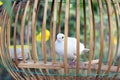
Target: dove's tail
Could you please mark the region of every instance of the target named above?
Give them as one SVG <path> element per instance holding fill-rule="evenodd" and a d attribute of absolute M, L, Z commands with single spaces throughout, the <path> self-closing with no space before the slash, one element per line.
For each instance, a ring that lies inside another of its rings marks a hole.
<path fill-rule="evenodd" d="M 83 52 L 87 52 L 91 50 L 87 48 L 84 48 Z"/>

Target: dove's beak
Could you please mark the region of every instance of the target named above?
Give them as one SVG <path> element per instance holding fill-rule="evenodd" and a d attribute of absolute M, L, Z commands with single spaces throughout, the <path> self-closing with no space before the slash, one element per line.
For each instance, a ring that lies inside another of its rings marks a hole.
<path fill-rule="evenodd" d="M 57 39 L 58 42 L 60 42 L 60 39 Z"/>

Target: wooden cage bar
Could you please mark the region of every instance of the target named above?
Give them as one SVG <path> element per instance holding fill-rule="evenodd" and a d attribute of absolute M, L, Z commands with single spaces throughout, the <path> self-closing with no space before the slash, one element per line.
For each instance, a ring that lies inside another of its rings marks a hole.
<path fill-rule="evenodd" d="M 52 25 L 53 25 L 52 21 L 54 8 L 54 0 L 52 2 L 51 9 L 50 14 L 51 12 L 50 17 L 50 37 L 51 35 L 50 40 L 50 51 L 53 64 L 54 62 L 55 64 L 55 60 L 53 56 L 54 56 L 53 49 L 53 44 L 52 46 L 53 42 L 53 29 Z"/>
<path fill-rule="evenodd" d="M 53 64 L 56 63 L 56 59 L 55 48 L 55 40 L 56 36 L 55 38 L 56 34 L 55 36 L 56 32 L 56 23 L 57 11 L 57 1 L 55 0 L 54 3 L 53 18 L 53 32 L 52 37 L 53 39 L 51 40 L 53 40 L 51 45 L 53 45 L 52 49 L 53 49 L 52 55 L 53 53 L 53 59 L 52 57 L 53 61 Z"/>
<path fill-rule="evenodd" d="M 77 42 L 76 49 L 76 54 L 77 52 L 76 57 L 77 55 L 76 62 L 76 75 L 79 74 L 79 69 L 80 63 L 79 65 L 80 61 L 79 57 L 80 53 L 80 43 L 79 45 L 80 39 L 80 17 L 78 17 L 80 14 L 80 1 L 78 0 L 76 2 L 76 37 L 77 41 L 75 42 Z M 80 78 L 76 77 L 77 80 L 80 80 L 78 79 Z"/>
<path fill-rule="evenodd" d="M 67 42 L 68 38 L 67 40 L 68 35 L 68 31 L 69 25 L 68 27 L 69 17 L 69 9 L 70 5 L 69 7 L 70 1 L 71 0 L 67 0 L 66 3 L 65 16 L 65 28 L 64 32 L 65 36 L 64 43 L 64 66 L 65 66 L 64 70 L 65 74 L 66 74 L 70 73 L 68 71 L 68 67 L 67 62 L 68 64 L 67 55 L 68 57 L 67 52 L 67 47 L 68 43 Z M 67 79 L 67 78 L 66 77 L 66 79 Z"/>
<path fill-rule="evenodd" d="M 92 13 L 93 25 L 93 55 L 92 59 L 94 59 L 95 54 L 94 56 L 95 53 L 96 45 L 96 30 L 95 17 L 93 7 L 93 1 L 91 1 L 91 9 Z"/>
<path fill-rule="evenodd" d="M 119 48 L 119 32 L 120 34 L 119 30 L 118 17 L 116 8 L 113 0 L 112 0 L 113 10 L 115 14 L 116 25 L 117 33 L 117 42 L 118 44 L 115 46 L 117 47 L 115 53 L 114 61 L 115 63 L 115 58 L 117 58 Z"/>
<path fill-rule="evenodd" d="M 91 61 L 93 57 L 93 18 L 92 20 L 93 16 L 93 13 L 91 7 L 92 9 L 91 2 L 93 0 L 88 0 L 88 2 L 90 13 L 90 52 L 89 61 L 88 70 L 88 74 L 92 73 L 91 72 Z"/>
<path fill-rule="evenodd" d="M 61 31 L 61 17 L 62 5 L 62 0 L 60 0 L 59 8 L 58 17 L 58 33 L 62 32 Z"/>
<path fill-rule="evenodd" d="M 74 1 L 70 0 L 63 1 L 65 0 L 27 0 L 24 2 L 16 2 L 12 3 L 12 11 L 9 16 L 6 10 L 7 9 L 3 9 L 2 14 L 0 14 L 0 21 L 0 29 L 1 27 L 0 36 L 0 57 L 4 66 L 8 72 L 13 78 L 17 80 L 21 79 L 30 80 L 62 80 L 75 79 L 77 80 L 82 79 L 86 79 L 90 80 L 93 79 L 97 80 L 102 79 L 120 79 L 119 75 L 120 71 L 120 60 L 119 56 L 120 38 L 120 25 L 119 21 L 120 11 L 120 2 L 112 0 L 98 0 L 95 2 L 92 0 L 81 0 L 83 1 L 78 0 Z M 76 59 L 75 65 L 70 66 L 69 62 L 72 61 L 68 59 L 68 37 L 72 37 L 75 36 L 76 41 L 76 45 L 72 45 L 76 47 L 75 53 Z M 57 34 L 64 32 L 64 56 L 62 56 L 63 61 L 61 61 L 61 56 L 57 55 L 55 47 L 56 38 Z M 81 51 L 81 46 L 80 42 L 84 44 L 84 47 L 90 49 L 89 52 L 82 52 L 85 54 L 81 54 L 80 49 Z M 41 30 L 41 41 L 37 41 L 38 30 Z M 46 39 L 47 35 L 46 30 L 50 31 L 50 38 L 47 43 Z M 99 12 L 95 13 L 94 9 L 96 3 L 98 11 Z M 73 19 L 73 27 L 70 23 L 70 19 Z M 21 55 L 21 59 L 19 60 L 18 51 Z M 96 13 L 99 21 L 97 22 L 96 18 Z M 113 42 L 116 37 L 116 44 Z M 70 32 L 72 27 L 74 32 Z M 69 11 L 73 8 L 73 12 Z M 81 16 L 84 20 L 82 22 Z M 104 58 L 107 58 L 105 62 Z M 14 58 L 11 57 L 13 54 Z M 106 24 L 104 23 L 106 19 Z M 106 28 L 108 30 L 105 32 Z M 26 54 L 28 56 L 26 59 Z M 19 40 L 16 38 L 20 38 Z M 75 5 L 75 7 L 72 6 Z M 97 53 L 97 58 L 96 56 Z"/>
<path fill-rule="evenodd" d="M 100 27 L 101 25 L 100 31 L 101 35 L 100 36 L 100 49 L 99 62 L 98 66 L 99 65 L 98 67 L 97 73 L 98 75 L 100 73 L 102 64 L 103 51 L 104 47 L 104 41 L 103 43 L 104 37 L 104 29 L 103 18 L 103 14 L 102 16 L 103 12 L 102 5 L 102 1 L 100 0 L 98 0 L 99 9 L 100 15 Z M 98 80 L 98 76 L 99 77 L 97 74 L 96 78 Z"/>
<path fill-rule="evenodd" d="M 25 20 L 27 12 L 27 7 L 28 9 L 29 3 L 31 1 L 28 1 L 25 7 L 25 10 L 22 18 L 21 27 L 21 35 L 20 33 L 21 45 L 22 53 L 23 61 L 26 62 L 25 60 L 27 59 L 25 59 L 24 46 L 24 32 Z"/>
<path fill-rule="evenodd" d="M 16 30 L 18 19 L 20 9 L 21 5 L 22 4 L 20 4 L 17 11 L 15 19 L 14 32 L 14 41 L 15 39 L 14 44 L 14 50 L 15 60 L 17 64 L 18 62 L 16 51 Z M 9 32 L 10 32 L 10 31 L 9 30 Z"/>
<path fill-rule="evenodd" d="M 10 38 L 10 31 L 11 29 L 10 29 L 11 28 L 11 19 L 10 18 L 8 19 L 7 31 L 8 33 L 7 33 L 7 45 L 8 45 L 8 54 L 10 59 L 10 50 L 9 50 L 9 47 L 10 47 L 10 40 L 11 38 Z M 16 2 L 14 2 L 12 7 L 12 11 L 13 11 L 13 9 L 14 9 L 15 5 Z M 16 14 L 16 18 L 17 18 L 18 13 Z M 16 24 L 17 20 L 15 21 Z M 15 46 L 14 46 L 14 49 L 15 49 Z M 17 52 L 14 50 L 14 52 Z M 14 53 L 14 55 L 17 55 Z M 15 60 L 17 62 L 17 60 Z M 19 11 L 19 9 L 18 10 Z M 12 12 L 11 13 L 12 14 Z M 15 35 L 14 36 L 15 37 Z M 20 7 L 20 6 L 19 6 Z M 15 43 L 14 43 L 15 44 Z M 16 57 L 16 56 L 15 56 Z"/>
<path fill-rule="evenodd" d="M 35 20 L 37 16 L 36 17 L 36 12 L 37 8 L 38 0 L 35 0 L 34 3 L 33 13 L 32 18 L 32 53 L 35 64 L 36 63 L 38 59 L 37 57 L 36 46 L 36 33 L 35 35 L 36 31 L 36 20 Z"/>
<path fill-rule="evenodd" d="M 110 33 L 110 47 L 109 52 L 109 56 L 108 60 L 109 58 L 108 66 L 109 64 L 108 69 L 106 73 L 109 73 L 110 72 L 110 68 L 112 64 L 112 60 L 114 47 L 113 42 L 113 29 L 112 25 L 113 27 L 112 20 L 112 16 L 110 15 L 112 15 L 110 1 L 108 0 L 106 0 L 107 6 L 108 10 L 107 8 L 108 12 L 109 21 Z"/>
<path fill-rule="evenodd" d="M 115 58 L 117 58 L 118 50 L 119 50 L 119 46 L 120 46 L 120 44 L 119 44 L 120 42 L 119 42 L 119 35 L 120 35 L 120 32 L 119 31 L 118 17 L 117 16 L 119 16 L 119 15 L 117 15 L 117 12 L 116 12 L 118 10 L 118 14 L 120 14 L 120 10 L 119 9 L 120 7 L 119 7 L 119 3 L 117 2 L 117 7 L 115 8 L 115 5 L 113 4 L 113 7 L 115 12 L 115 16 L 116 16 L 116 27 L 117 27 L 117 42 L 118 44 L 117 43 L 116 54 L 115 54 Z M 117 77 L 118 74 L 117 74 L 119 70 L 120 67 L 120 59 L 118 59 L 118 66 L 117 65 L 116 74 L 113 77 L 114 80 Z M 112 0 L 112 3 L 114 3 L 113 0 Z M 116 9 L 117 8 L 117 9 Z M 115 60 L 115 59 L 114 59 Z"/>
<path fill-rule="evenodd" d="M 84 20 L 84 44 L 86 49 L 87 36 L 87 28 L 86 21 L 87 23 L 86 18 L 86 2 L 87 1 L 83 0 L 83 8 Z M 84 58 L 86 61 L 86 54 L 84 54 Z"/>
<path fill-rule="evenodd" d="M 42 50 L 44 61 L 45 65 L 47 62 L 47 56 L 46 53 L 47 55 L 46 50 L 46 44 L 45 40 L 46 36 L 45 29 L 46 31 L 46 18 L 47 12 L 48 0 L 45 0 L 44 15 L 43 16 L 42 31 Z"/>
<path fill-rule="evenodd" d="M 29 41 L 30 35 L 30 31 L 31 33 L 30 29 L 31 27 L 30 26 L 31 14 L 32 16 L 31 12 L 32 14 L 32 8 L 30 4 L 30 9 L 28 13 L 30 13 L 28 17 L 27 29 L 26 27 L 27 31 L 27 42 L 28 48 L 29 54 L 28 52 L 29 56 L 29 59 L 32 60 L 31 56 L 30 47 L 30 39 Z"/>

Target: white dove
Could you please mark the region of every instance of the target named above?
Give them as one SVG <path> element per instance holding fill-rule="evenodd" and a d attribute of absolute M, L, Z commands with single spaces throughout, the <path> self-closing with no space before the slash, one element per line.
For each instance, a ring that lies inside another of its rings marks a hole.
<path fill-rule="evenodd" d="M 72 37 L 68 37 L 67 42 L 68 42 L 67 47 L 67 57 L 74 60 L 73 61 L 72 60 L 73 64 L 75 64 L 76 56 L 76 44 L 77 46 L 76 38 Z M 57 33 L 57 38 L 55 44 L 55 48 L 56 52 L 58 55 L 63 57 L 64 55 L 64 34 L 60 33 L 58 35 Z M 82 52 L 87 52 L 90 50 L 86 48 L 85 49 L 84 44 L 80 43 L 80 54 L 82 54 Z"/>

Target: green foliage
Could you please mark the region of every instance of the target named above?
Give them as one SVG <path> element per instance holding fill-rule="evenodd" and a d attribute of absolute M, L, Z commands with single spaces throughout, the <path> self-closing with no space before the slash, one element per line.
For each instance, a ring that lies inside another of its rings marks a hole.
<path fill-rule="evenodd" d="M 0 80 L 12 80 L 12 78 L 9 74 L 6 69 L 3 65 L 1 58 L 0 59 Z"/>
<path fill-rule="evenodd" d="M 6 10 L 9 16 L 11 14 L 12 8 L 12 0 L 2 0 L 3 4 L 3 6 Z"/>

